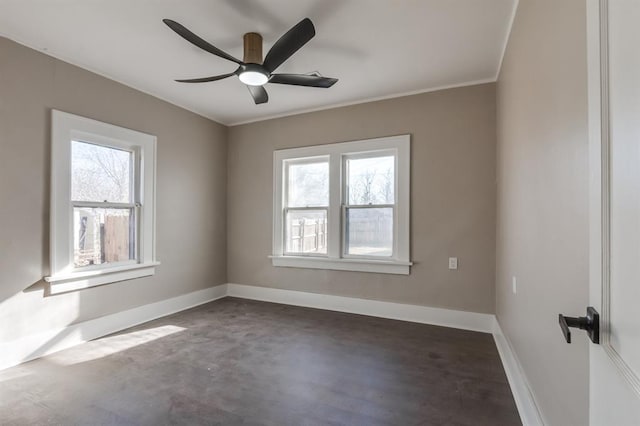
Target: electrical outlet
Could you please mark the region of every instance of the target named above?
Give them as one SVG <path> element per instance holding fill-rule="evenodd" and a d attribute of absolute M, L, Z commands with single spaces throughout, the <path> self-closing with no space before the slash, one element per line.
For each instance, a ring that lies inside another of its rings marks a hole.
<path fill-rule="evenodd" d="M 516 276 L 513 276 L 512 279 L 512 288 L 513 294 L 517 294 L 517 280 Z"/>
<path fill-rule="evenodd" d="M 458 268 L 458 258 L 456 257 L 450 257 L 449 260 L 448 265 L 450 270 L 457 270 Z"/>

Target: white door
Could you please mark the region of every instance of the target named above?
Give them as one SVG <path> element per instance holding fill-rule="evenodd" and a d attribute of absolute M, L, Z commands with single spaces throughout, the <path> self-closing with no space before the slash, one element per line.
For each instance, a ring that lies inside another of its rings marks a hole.
<path fill-rule="evenodd" d="M 601 344 L 590 344 L 590 422 L 592 426 L 606 426 L 640 425 L 640 0 L 587 0 L 588 24 L 589 115 L 590 157 L 590 303 L 599 311 L 601 320 Z"/>

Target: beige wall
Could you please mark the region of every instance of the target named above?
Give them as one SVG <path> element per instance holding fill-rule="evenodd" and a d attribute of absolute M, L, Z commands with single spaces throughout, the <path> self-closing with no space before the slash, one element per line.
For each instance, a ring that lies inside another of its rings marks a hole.
<path fill-rule="evenodd" d="M 586 25 L 585 2 L 573 0 L 520 0 L 519 6 L 498 83 L 497 97 L 498 147 L 497 312 L 499 321 L 517 353 L 548 425 L 588 425 L 588 341 L 583 333 L 577 333 L 571 346 L 565 343 L 557 322 L 558 313 L 584 315 L 588 300 L 588 151 L 587 128 Z M 512 276 L 517 276 L 518 293 L 512 294 Z"/>
<path fill-rule="evenodd" d="M 211 121 L 107 79 L 0 38 L 0 325 L 0 341 L 8 341 L 28 334 L 98 317 L 226 282 L 226 150 L 227 128 Z M 158 137 L 157 161 L 157 257 L 162 263 L 155 276 L 103 286 L 72 293 L 44 298 L 42 287 L 31 287 L 49 273 L 48 258 L 49 234 L 50 112 L 53 108 L 153 134 Z"/>
<path fill-rule="evenodd" d="M 495 84 L 487 84 L 440 91 L 287 117 L 229 128 L 228 167 L 228 282 L 253 285 L 490 313 L 494 313 L 495 224 Z M 411 217 L 411 258 L 415 263 L 409 276 L 273 267 L 270 260 L 272 237 L 272 186 L 273 150 L 278 149 L 386 136 L 411 133 Z M 448 256 L 459 256 L 459 271 L 448 271 Z"/>

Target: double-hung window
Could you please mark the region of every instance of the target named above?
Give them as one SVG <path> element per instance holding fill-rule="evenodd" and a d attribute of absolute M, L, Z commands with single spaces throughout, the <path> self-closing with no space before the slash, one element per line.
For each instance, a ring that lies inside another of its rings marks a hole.
<path fill-rule="evenodd" d="M 285 237 L 284 252 L 289 255 L 314 256 L 327 256 L 327 227 L 329 212 L 329 158 L 325 156 L 308 158 L 285 160 L 284 167 L 287 190 L 285 194 L 285 205 L 283 210 L 285 225 Z"/>
<path fill-rule="evenodd" d="M 409 257 L 409 191 L 410 139 L 407 135 L 274 151 L 274 227 L 272 259 L 274 266 L 282 266 L 402 274 L 408 274 L 411 263 Z"/>
<path fill-rule="evenodd" d="M 150 135 L 54 110 L 52 114 L 51 254 L 51 276 L 45 278 L 50 284 L 51 294 L 145 276 L 153 274 L 155 265 L 154 232 L 155 155 L 156 139 Z"/>

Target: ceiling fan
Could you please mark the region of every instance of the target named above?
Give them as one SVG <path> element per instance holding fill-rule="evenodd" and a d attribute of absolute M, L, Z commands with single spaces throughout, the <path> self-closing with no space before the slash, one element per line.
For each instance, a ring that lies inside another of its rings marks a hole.
<path fill-rule="evenodd" d="M 268 95 L 263 85 L 267 83 L 272 83 L 323 88 L 329 88 L 339 80 L 314 74 L 277 74 L 273 73 L 276 69 L 304 45 L 315 36 L 315 27 L 309 18 L 305 18 L 293 27 L 278 40 L 262 61 L 262 35 L 252 32 L 244 34 L 244 57 L 242 61 L 217 48 L 193 33 L 181 24 L 169 19 L 163 19 L 163 22 L 179 35 L 196 46 L 210 53 L 233 62 L 239 65 L 235 72 L 209 77 L 175 80 L 182 83 L 200 83 L 216 81 L 235 75 L 247 86 L 256 104 L 267 103 Z"/>

